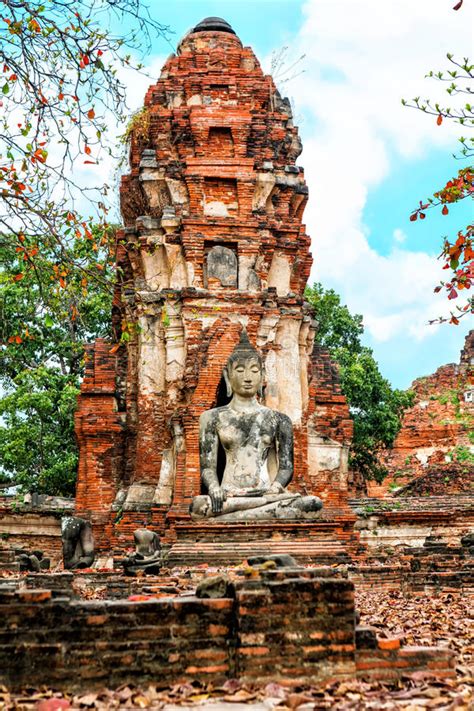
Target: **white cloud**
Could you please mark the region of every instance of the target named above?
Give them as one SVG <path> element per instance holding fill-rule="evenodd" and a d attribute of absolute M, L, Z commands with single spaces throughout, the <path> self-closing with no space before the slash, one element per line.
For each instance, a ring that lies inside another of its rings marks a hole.
<path fill-rule="evenodd" d="M 294 55 L 306 54 L 304 74 L 292 80 L 288 92 L 296 99 L 296 112 L 304 113 L 304 151 L 301 158 L 310 190 L 310 199 L 305 216 L 308 232 L 313 237 L 314 269 L 312 276 L 337 289 L 352 310 L 362 313 L 370 336 L 380 342 L 407 336 L 421 340 L 436 333 L 426 322 L 450 310 L 445 300 L 433 294 L 433 287 L 442 275 L 435 254 L 399 249 L 406 236 L 400 228 L 393 232 L 394 248 L 388 256 L 382 256 L 371 246 L 376 243 L 377 235 L 371 235 L 371 244 L 367 240 L 368 227 L 364 223 L 364 211 L 369 191 L 383 182 L 400 158 L 416 159 L 428 156 L 430 149 L 444 147 L 449 156 L 457 134 L 456 127 L 448 121 L 438 128 L 435 118 L 401 106 L 401 97 L 429 96 L 435 100 L 443 97 L 444 86 L 424 78 L 429 69 L 443 68 L 447 64 L 446 53 L 450 51 L 461 57 L 470 53 L 469 17 L 452 11 L 450 3 L 434 3 L 430 0 L 400 0 L 396 3 L 383 3 L 378 0 L 308 0 L 304 6 L 304 22 L 297 38 Z"/>
<path fill-rule="evenodd" d="M 396 243 L 401 244 L 405 242 L 407 238 L 407 236 L 404 231 L 400 228 L 396 228 L 393 232 L 393 238 Z"/>

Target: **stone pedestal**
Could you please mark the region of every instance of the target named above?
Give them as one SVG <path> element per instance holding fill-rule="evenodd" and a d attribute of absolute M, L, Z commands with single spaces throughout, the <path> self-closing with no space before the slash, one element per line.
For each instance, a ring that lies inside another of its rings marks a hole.
<path fill-rule="evenodd" d="M 172 524 L 170 541 L 171 545 L 166 565 L 198 565 L 204 563 L 213 565 L 238 564 L 253 556 L 266 554 L 287 553 L 300 562 L 324 565 L 349 562 L 351 553 L 355 553 L 358 543 L 358 535 L 353 533 L 354 516 L 348 515 L 329 521 L 305 522 L 249 522 L 226 524 L 189 522 L 176 519 Z"/>

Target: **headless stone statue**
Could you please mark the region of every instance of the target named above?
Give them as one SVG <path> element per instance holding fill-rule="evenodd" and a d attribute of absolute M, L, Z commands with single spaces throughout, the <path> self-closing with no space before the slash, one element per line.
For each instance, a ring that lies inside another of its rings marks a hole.
<path fill-rule="evenodd" d="M 122 563 L 125 573 L 133 575 L 140 571 L 150 574 L 157 574 L 160 572 L 161 560 L 161 549 L 159 536 L 154 532 L 145 528 L 134 530 L 135 553 L 124 559 Z"/>
<path fill-rule="evenodd" d="M 289 492 L 285 489 L 293 477 L 293 431 L 291 421 L 286 415 L 263 406 L 257 399 L 257 393 L 261 392 L 263 377 L 262 361 L 258 353 L 251 345 L 244 330 L 239 343 L 232 353 L 223 371 L 228 395 L 233 397 L 228 405 L 203 412 L 200 419 L 200 451 L 201 479 L 208 493 L 194 498 L 190 508 L 191 517 L 195 519 L 217 517 L 222 521 L 316 518 L 323 505 L 319 498 Z M 219 441 L 225 450 L 226 462 L 221 483 L 217 477 L 217 456 Z"/>
<path fill-rule="evenodd" d="M 93 563 L 95 556 L 95 548 L 91 525 L 88 521 L 79 517 L 68 516 L 63 518 L 61 522 L 61 533 L 63 548 L 63 561 L 65 569 L 82 569 L 89 568 Z"/>

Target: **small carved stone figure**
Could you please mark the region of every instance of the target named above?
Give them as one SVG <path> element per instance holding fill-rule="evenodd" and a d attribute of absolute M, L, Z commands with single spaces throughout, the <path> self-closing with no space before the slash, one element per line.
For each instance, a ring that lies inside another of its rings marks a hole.
<path fill-rule="evenodd" d="M 318 497 L 287 492 L 286 488 L 293 476 L 293 433 L 291 421 L 286 415 L 263 406 L 257 401 L 257 393 L 261 392 L 263 377 L 263 369 L 260 355 L 249 342 L 247 334 L 244 330 L 223 371 L 228 396 L 232 398 L 228 405 L 203 412 L 200 419 L 200 447 L 201 479 L 209 494 L 194 497 L 190 510 L 192 518 L 219 517 L 219 521 L 316 518 L 323 504 Z M 217 471 L 217 457 L 219 441 L 225 451 L 226 463 L 221 483 Z"/>
<path fill-rule="evenodd" d="M 135 552 L 122 561 L 125 574 L 134 574 L 140 571 L 143 571 L 148 574 L 159 574 L 161 565 L 161 549 L 159 536 L 154 532 L 146 528 L 142 528 L 134 531 Z"/>
<path fill-rule="evenodd" d="M 39 572 L 50 568 L 50 559 L 44 557 L 42 551 L 36 550 L 31 552 L 24 549 L 18 549 L 15 551 L 16 555 L 16 560 L 19 564 L 20 568 L 20 572 Z"/>
<path fill-rule="evenodd" d="M 63 548 L 63 563 L 65 569 L 80 569 L 89 568 L 93 563 L 95 556 L 95 550 L 91 524 L 86 520 L 79 517 L 68 516 L 63 518 L 61 522 L 61 533 Z"/>

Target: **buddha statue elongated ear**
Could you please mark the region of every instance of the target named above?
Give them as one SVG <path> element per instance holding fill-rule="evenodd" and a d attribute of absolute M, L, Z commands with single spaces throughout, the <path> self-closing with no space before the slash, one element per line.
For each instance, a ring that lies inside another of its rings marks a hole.
<path fill-rule="evenodd" d="M 263 398 L 263 390 L 265 382 L 265 370 L 262 362 L 261 369 L 261 381 L 258 393 L 259 398 Z"/>
<path fill-rule="evenodd" d="M 226 386 L 226 391 L 227 397 L 231 398 L 233 394 L 233 392 L 229 377 L 228 369 L 226 364 L 223 370 L 223 375 Z"/>

